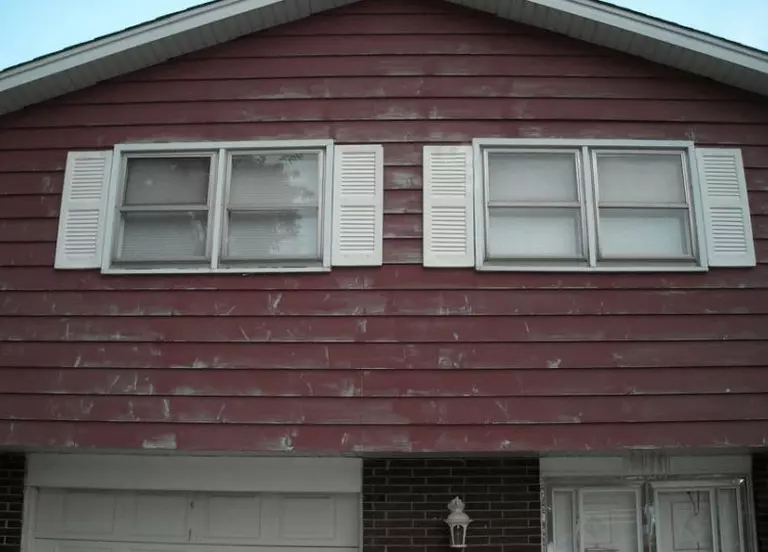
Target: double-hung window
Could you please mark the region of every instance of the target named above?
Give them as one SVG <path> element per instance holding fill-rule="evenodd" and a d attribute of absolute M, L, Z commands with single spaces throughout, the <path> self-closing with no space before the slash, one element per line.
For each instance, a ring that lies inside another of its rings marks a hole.
<path fill-rule="evenodd" d="M 117 178 L 116 216 L 112 227 L 110 267 L 118 268 L 185 267 L 225 268 L 252 267 L 322 267 L 325 259 L 328 239 L 325 230 L 329 221 L 324 208 L 327 187 L 325 149 L 316 147 L 250 149 L 236 146 L 174 153 L 160 152 L 123 151 Z"/>
<path fill-rule="evenodd" d="M 226 142 L 188 142 L 137 144 L 119 144 L 112 150 L 70 152 L 67 157 L 55 266 L 67 269 L 101 268 L 104 273 L 233 273 L 326 271 L 332 266 L 380 266 L 383 259 L 383 147 L 375 144 L 336 145 L 330 140 L 296 140 L 290 141 Z"/>
<path fill-rule="evenodd" d="M 755 254 L 742 153 L 735 148 L 705 148 L 686 141 L 603 140 L 581 139 L 477 139 L 471 145 L 424 146 L 424 265 L 435 267 L 475 267 L 481 270 L 544 271 L 702 271 L 714 266 L 755 266 Z"/>
<path fill-rule="evenodd" d="M 482 146 L 481 231 L 482 264 L 489 267 L 575 269 L 630 269 L 638 267 L 679 268 L 695 268 L 701 266 L 701 224 L 696 215 L 691 166 L 692 149 L 683 145 L 614 147 L 595 144 L 580 146 L 502 147 Z"/>

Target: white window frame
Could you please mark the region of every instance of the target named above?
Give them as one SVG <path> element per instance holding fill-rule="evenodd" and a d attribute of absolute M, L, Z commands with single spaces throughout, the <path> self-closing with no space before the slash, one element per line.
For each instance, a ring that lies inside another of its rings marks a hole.
<path fill-rule="evenodd" d="M 476 138 L 473 142 L 475 177 L 475 265 L 478 270 L 493 271 L 582 272 L 702 272 L 708 269 L 704 212 L 704 203 L 697 170 L 694 142 L 687 141 L 584 139 L 525 139 Z M 587 262 L 583 264 L 554 262 L 548 261 L 502 262 L 486 259 L 487 231 L 487 202 L 489 183 L 489 173 L 487 159 L 488 152 L 521 152 L 534 151 L 573 151 L 576 157 L 578 193 L 581 200 L 582 226 L 586 229 L 585 240 Z M 618 151 L 626 152 L 678 152 L 685 157 L 687 170 L 684 174 L 687 200 L 690 206 L 690 232 L 694 255 L 694 259 L 676 259 L 661 263 L 658 259 L 633 262 L 598 262 L 598 248 L 599 218 L 596 203 L 596 182 L 593 182 L 597 153 Z"/>
<path fill-rule="evenodd" d="M 278 141 L 232 141 L 141 143 L 117 144 L 114 149 L 115 157 L 110 174 L 106 208 L 106 231 L 103 243 L 102 274 L 154 274 L 257 273 L 326 272 L 331 270 L 331 251 L 333 211 L 333 176 L 334 140 L 282 140 Z M 320 157 L 319 162 L 325 166 L 321 172 L 318 230 L 322 260 L 304 266 L 293 263 L 284 265 L 277 263 L 261 264 L 244 261 L 242 265 L 236 264 L 220 266 L 220 253 L 223 249 L 224 215 L 229 185 L 230 160 L 232 155 L 253 153 L 291 151 L 299 149 L 317 151 Z M 124 180 L 126 161 L 130 158 L 153 157 L 188 157 L 193 155 L 211 157 L 211 178 L 208 193 L 209 215 L 207 252 L 208 266 L 160 265 L 148 262 L 146 267 L 136 265 L 122 266 L 114 262 L 113 255 L 120 224 L 120 195 L 125 185 Z"/>
<path fill-rule="evenodd" d="M 735 490 L 736 494 L 737 519 L 740 542 L 740 552 L 757 552 L 757 548 L 754 508 L 752 501 L 752 486 L 749 474 L 729 475 L 717 474 L 694 476 L 681 474 L 662 476 L 610 476 L 542 477 L 542 516 L 545 521 L 543 534 L 542 551 L 554 550 L 557 544 L 553 529 L 558 515 L 554 508 L 554 493 L 570 493 L 572 497 L 574 541 L 573 549 L 577 551 L 582 547 L 582 536 L 577 519 L 582 509 L 582 491 L 622 490 L 635 492 L 638 518 L 638 552 L 655 552 L 659 551 L 659 527 L 657 507 L 659 491 L 682 491 L 699 488 L 710 492 L 713 536 L 719 537 L 718 491 L 722 489 Z M 713 542 L 713 552 L 720 552 L 720 540 L 716 538 Z"/>
<path fill-rule="evenodd" d="M 736 491 L 736 512 L 740 543 L 740 552 L 754 552 L 758 551 L 755 511 L 752 499 L 752 483 L 749 474 L 722 474 L 694 475 L 678 474 L 680 475 L 613 476 L 601 477 L 596 475 L 563 477 L 542 477 L 542 518 L 544 522 L 542 551 L 554 551 L 557 544 L 553 528 L 558 515 L 554 507 L 554 493 L 570 493 L 574 511 L 572 523 L 574 541 L 571 548 L 577 551 L 581 550 L 582 538 L 580 527 L 577 519 L 581 511 L 582 491 L 626 490 L 636 492 L 638 523 L 638 552 L 659 552 L 659 525 L 657 508 L 659 492 L 701 489 L 710 492 L 712 527 L 716 540 L 713 544 L 713 552 L 720 552 L 718 505 L 718 491 L 724 489 Z"/>

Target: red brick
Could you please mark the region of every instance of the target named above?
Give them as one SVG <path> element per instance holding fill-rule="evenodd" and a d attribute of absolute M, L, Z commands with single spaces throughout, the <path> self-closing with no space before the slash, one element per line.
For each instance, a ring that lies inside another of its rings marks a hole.
<path fill-rule="evenodd" d="M 25 458 L 24 454 L 4 453 L 0 455 L 0 552 L 20 552 L 21 534 L 21 514 L 24 497 L 23 491 L 25 472 Z"/>
<path fill-rule="evenodd" d="M 467 504 L 467 512 L 474 520 L 468 535 L 468 544 L 472 549 L 487 552 L 533 552 L 532 544 L 539 543 L 541 538 L 538 474 L 538 460 L 534 458 L 438 458 L 373 460 L 365 460 L 363 472 L 363 552 L 434 552 L 446 550 L 448 542 L 448 532 L 443 520 L 448 515 L 447 504 L 455 495 L 461 497 Z M 382 511 L 386 511 L 386 516 L 381 518 Z"/>

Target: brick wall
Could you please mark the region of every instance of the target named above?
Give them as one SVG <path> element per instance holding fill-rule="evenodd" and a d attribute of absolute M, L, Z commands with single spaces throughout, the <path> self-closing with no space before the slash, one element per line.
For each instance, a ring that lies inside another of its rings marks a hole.
<path fill-rule="evenodd" d="M 768 454 L 762 454 L 753 456 L 753 475 L 754 497 L 756 517 L 756 523 L 758 543 L 758 550 L 761 552 L 768 552 Z"/>
<path fill-rule="evenodd" d="M 23 495 L 25 470 L 25 459 L 24 454 L 0 453 L 0 552 L 19 552 L 21 543 L 21 535 Z"/>
<path fill-rule="evenodd" d="M 447 526 L 443 521 L 448 513 L 446 505 L 456 495 L 467 503 L 466 511 L 474 520 L 469 529 L 467 543 L 472 552 L 539 552 L 541 539 L 540 493 L 538 460 L 533 458 L 478 459 L 409 459 L 366 459 L 364 463 L 363 486 L 363 536 L 364 552 L 445 552 L 449 541 Z"/>

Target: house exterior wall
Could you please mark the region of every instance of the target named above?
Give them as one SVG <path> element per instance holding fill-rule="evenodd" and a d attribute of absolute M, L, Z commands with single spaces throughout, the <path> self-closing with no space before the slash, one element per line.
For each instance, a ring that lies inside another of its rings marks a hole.
<path fill-rule="evenodd" d="M 611 450 L 637 446 L 682 447 L 765 446 L 768 429 L 768 103 L 764 99 L 618 53 L 437 1 L 368 0 L 145 69 L 0 118 L 0 423 L 0 445 L 320 453 L 480 451 Z M 705 274 L 648 274 L 478 273 L 471 269 L 426 269 L 421 266 L 421 148 L 426 144 L 469 143 L 474 137 L 535 137 L 651 139 L 693 139 L 700 145 L 743 148 L 758 261 L 755 269 L 713 269 Z M 68 150 L 108 148 L 125 141 L 262 139 L 331 138 L 340 143 L 382 143 L 385 156 L 384 267 L 335 269 L 323 275 L 178 276 L 104 276 L 95 271 L 52 270 L 64 164 Z"/>

